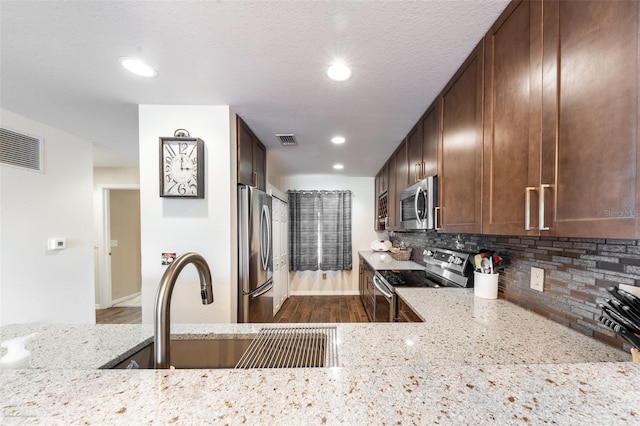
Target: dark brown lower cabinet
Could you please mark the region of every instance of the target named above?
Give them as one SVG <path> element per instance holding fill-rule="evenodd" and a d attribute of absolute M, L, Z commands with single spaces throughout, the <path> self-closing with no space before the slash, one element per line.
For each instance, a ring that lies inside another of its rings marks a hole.
<path fill-rule="evenodd" d="M 423 322 L 420 316 L 412 310 L 406 302 L 399 296 L 397 296 L 396 322 Z"/>

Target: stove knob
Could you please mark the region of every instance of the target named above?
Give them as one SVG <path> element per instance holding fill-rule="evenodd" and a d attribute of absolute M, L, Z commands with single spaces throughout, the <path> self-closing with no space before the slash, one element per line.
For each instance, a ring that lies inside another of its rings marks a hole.
<path fill-rule="evenodd" d="M 435 254 L 430 250 L 425 250 L 424 254 L 427 256 L 431 257 Z"/>
<path fill-rule="evenodd" d="M 461 265 L 463 262 L 461 258 L 457 257 L 456 256 L 454 263 L 457 265 Z"/>
<path fill-rule="evenodd" d="M 452 255 L 451 254 L 448 258 L 448 262 L 451 263 L 455 263 L 455 259 L 457 259 Z"/>

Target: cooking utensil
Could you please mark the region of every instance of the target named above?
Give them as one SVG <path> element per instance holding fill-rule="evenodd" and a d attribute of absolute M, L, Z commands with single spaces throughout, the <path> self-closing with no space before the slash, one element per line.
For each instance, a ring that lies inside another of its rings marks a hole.
<path fill-rule="evenodd" d="M 481 263 L 481 269 L 482 273 L 492 273 L 492 269 L 493 269 L 490 261 L 489 258 L 483 257 Z"/>
<path fill-rule="evenodd" d="M 607 288 L 608 292 L 627 306 L 632 310 L 634 314 L 640 317 L 640 298 L 630 293 L 615 286 L 611 286 Z"/>
<path fill-rule="evenodd" d="M 624 317 L 619 314 L 612 308 L 605 304 L 601 304 L 600 306 L 603 312 L 604 313 L 619 324 L 620 324 L 631 333 L 640 334 L 640 328 L 636 325 Z"/>
<path fill-rule="evenodd" d="M 615 332 L 617 333 L 633 346 L 638 349 L 640 349 L 640 338 L 631 333 L 618 323 L 610 318 L 601 315 L 598 320 L 601 323 L 605 325 Z"/>
<path fill-rule="evenodd" d="M 476 254 L 474 257 L 474 259 L 475 267 L 477 271 L 481 271 L 482 254 Z"/>
<path fill-rule="evenodd" d="M 631 308 L 622 302 L 617 299 L 606 299 L 606 303 L 617 311 L 621 315 L 626 318 L 630 321 L 635 324 L 640 324 L 640 316 L 636 315 Z"/>
<path fill-rule="evenodd" d="M 617 290 L 618 294 L 622 296 L 627 305 L 629 306 L 636 311 L 636 313 L 640 314 L 640 298 L 637 296 L 629 292 L 619 288 Z"/>

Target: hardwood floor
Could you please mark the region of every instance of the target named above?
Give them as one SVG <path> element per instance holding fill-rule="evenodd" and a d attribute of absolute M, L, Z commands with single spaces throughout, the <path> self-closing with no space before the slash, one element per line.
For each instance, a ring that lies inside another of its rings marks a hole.
<path fill-rule="evenodd" d="M 142 322 L 141 307 L 113 307 L 108 309 L 102 309 L 96 310 L 96 324 L 139 324 Z"/>
<path fill-rule="evenodd" d="M 338 323 L 369 322 L 365 311 L 359 296 L 291 296 L 285 302 L 274 318 L 274 323 Z"/>
<path fill-rule="evenodd" d="M 340 323 L 369 322 L 365 311 L 359 296 L 291 296 L 285 302 L 274 319 L 274 323 Z M 141 307 L 114 307 L 108 309 L 96 310 L 96 324 L 141 324 Z"/>

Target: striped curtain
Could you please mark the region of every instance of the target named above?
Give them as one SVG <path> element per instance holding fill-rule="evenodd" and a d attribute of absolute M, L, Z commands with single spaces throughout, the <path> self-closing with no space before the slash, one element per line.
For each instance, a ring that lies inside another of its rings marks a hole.
<path fill-rule="evenodd" d="M 352 270 L 352 247 L 351 226 L 352 195 L 351 191 L 315 191 L 289 191 L 289 235 L 290 271 L 319 270 L 327 271 L 336 270 Z"/>

